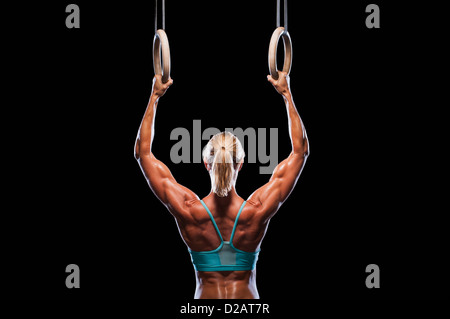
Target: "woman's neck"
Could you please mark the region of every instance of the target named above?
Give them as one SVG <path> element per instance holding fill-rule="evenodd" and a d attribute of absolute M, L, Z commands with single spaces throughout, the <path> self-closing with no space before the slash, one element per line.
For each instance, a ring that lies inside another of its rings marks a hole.
<path fill-rule="evenodd" d="M 237 198 L 239 198 L 239 196 L 236 191 L 234 185 L 230 191 L 229 191 L 227 196 L 223 197 L 218 196 L 217 194 L 212 191 L 210 193 L 208 196 L 216 205 L 221 206 L 226 206 L 230 205 L 231 202 Z"/>

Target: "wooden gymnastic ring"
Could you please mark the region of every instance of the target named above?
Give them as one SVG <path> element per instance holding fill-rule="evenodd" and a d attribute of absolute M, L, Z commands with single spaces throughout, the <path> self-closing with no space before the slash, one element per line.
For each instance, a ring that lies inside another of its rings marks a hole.
<path fill-rule="evenodd" d="M 155 34 L 153 44 L 153 63 L 155 75 L 156 74 L 162 75 L 162 83 L 166 83 L 170 77 L 171 60 L 170 59 L 170 49 L 169 45 L 168 38 L 164 30 L 158 29 Z M 161 67 L 161 52 L 162 51 L 163 64 Z"/>
<path fill-rule="evenodd" d="M 280 37 L 284 38 L 283 39 L 284 47 L 284 59 L 283 72 L 290 73 L 292 62 L 292 44 L 291 39 L 289 33 L 285 31 L 284 27 L 278 27 L 273 33 L 270 41 L 268 58 L 269 68 L 270 73 L 273 79 L 278 80 L 277 57 L 277 48 Z"/>

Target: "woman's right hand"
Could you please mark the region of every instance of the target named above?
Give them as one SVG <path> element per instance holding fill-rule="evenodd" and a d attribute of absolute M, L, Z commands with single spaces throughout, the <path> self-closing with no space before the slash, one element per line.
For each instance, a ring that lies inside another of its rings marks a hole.
<path fill-rule="evenodd" d="M 278 71 L 278 80 L 274 80 L 269 74 L 267 77 L 268 81 L 272 84 L 279 94 L 280 94 L 286 97 L 286 96 L 290 95 L 290 78 L 288 74 L 286 72 Z"/>

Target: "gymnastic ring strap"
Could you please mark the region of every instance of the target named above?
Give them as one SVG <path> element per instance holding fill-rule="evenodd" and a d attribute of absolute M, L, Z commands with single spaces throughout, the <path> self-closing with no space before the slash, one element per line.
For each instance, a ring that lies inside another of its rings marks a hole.
<path fill-rule="evenodd" d="M 170 76 L 171 61 L 170 56 L 170 49 L 169 45 L 168 38 L 164 30 L 158 29 L 155 34 L 153 44 L 153 62 L 154 70 L 155 74 L 162 75 L 162 83 L 166 83 L 169 80 Z M 161 65 L 161 51 L 162 53 L 162 61 L 163 65 Z"/>
<path fill-rule="evenodd" d="M 289 34 L 284 27 L 278 27 L 273 33 L 270 41 L 269 48 L 268 60 L 269 68 L 270 73 L 273 79 L 278 80 L 277 57 L 277 51 L 278 43 L 281 36 L 283 38 L 284 48 L 284 63 L 282 71 L 288 74 L 290 73 L 292 62 L 292 44 L 291 39 Z"/>

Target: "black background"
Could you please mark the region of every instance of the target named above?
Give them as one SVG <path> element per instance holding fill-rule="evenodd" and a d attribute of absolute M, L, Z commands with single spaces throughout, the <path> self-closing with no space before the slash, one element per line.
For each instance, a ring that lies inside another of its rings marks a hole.
<path fill-rule="evenodd" d="M 18 122 L 9 135 L 13 141 L 8 157 L 20 166 L 9 171 L 12 177 L 6 199 L 13 203 L 3 217 L 2 293 L 5 297 L 50 298 L 109 298 L 192 299 L 196 282 L 190 258 L 172 217 L 150 191 L 133 155 L 134 141 L 150 95 L 153 70 L 151 54 L 154 29 L 154 3 L 77 1 L 81 11 L 81 29 L 67 29 L 65 7 L 71 2 L 20 4 L 3 14 L 15 17 L 7 23 L 7 39 L 12 41 L 5 63 L 16 70 L 10 81 L 20 86 L 11 108 Z M 413 15 L 409 5 L 375 0 L 381 10 L 381 29 L 368 29 L 365 25 L 367 1 L 289 1 L 289 30 L 293 43 L 294 58 L 291 73 L 291 91 L 309 136 L 311 153 L 296 188 L 270 224 L 258 263 L 258 288 L 262 299 L 346 298 L 434 298 L 442 296 L 444 270 L 443 225 L 439 220 L 439 212 L 426 194 L 426 173 L 422 168 L 427 139 L 420 133 L 427 96 L 417 83 L 418 73 L 427 71 L 423 64 L 429 39 L 421 19 L 407 25 Z M 209 177 L 201 163 L 173 164 L 168 153 L 175 142 L 170 140 L 170 132 L 178 126 L 192 131 L 193 119 L 201 119 L 202 128 L 279 128 L 279 161 L 289 155 L 290 145 L 285 108 L 282 99 L 266 80 L 268 43 L 275 28 L 275 1 L 166 1 L 166 26 L 171 52 L 173 85 L 159 103 L 153 151 L 170 169 L 177 180 L 203 198 L 210 190 Z M 245 199 L 271 176 L 259 174 L 259 164 L 245 163 L 237 183 L 237 192 Z M 365 267 L 373 262 L 381 268 L 381 289 L 367 289 Z M 81 269 L 81 289 L 67 289 L 65 267 L 74 262 Z"/>

